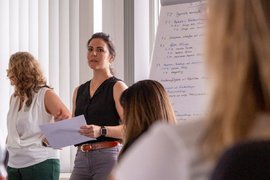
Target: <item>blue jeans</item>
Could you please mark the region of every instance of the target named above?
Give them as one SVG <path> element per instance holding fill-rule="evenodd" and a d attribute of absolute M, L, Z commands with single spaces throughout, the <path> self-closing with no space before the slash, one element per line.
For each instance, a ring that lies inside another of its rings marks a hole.
<path fill-rule="evenodd" d="M 83 152 L 79 150 L 77 150 L 77 154 L 76 155 L 74 164 L 74 168 L 71 175 L 70 180 L 107 180 L 108 178 L 109 173 L 110 175 L 112 169 L 116 163 L 117 162 L 117 158 L 122 146 L 118 146 L 116 147 L 108 148 L 90 151 L 91 152 Z"/>

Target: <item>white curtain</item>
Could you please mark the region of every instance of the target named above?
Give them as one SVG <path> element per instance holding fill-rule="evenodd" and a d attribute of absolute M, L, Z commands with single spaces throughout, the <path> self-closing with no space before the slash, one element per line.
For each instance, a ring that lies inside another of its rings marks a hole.
<path fill-rule="evenodd" d="M 1 101 L 0 106 L 0 116 L 1 138 L 5 139 L 7 133 L 6 126 L 6 116 L 9 106 L 9 98 L 12 92 L 12 88 L 6 76 L 6 72 L 10 55 L 18 51 L 29 51 L 37 58 L 41 65 L 49 85 L 51 85 L 66 105 L 71 109 L 72 104 L 71 100 L 73 91 L 79 84 L 89 79 L 91 75 L 86 62 L 86 43 L 93 32 L 93 0 L 4 0 L 0 0 L 0 23 L 1 25 L 0 32 L 0 97 Z M 73 164 L 75 149 L 74 147 L 66 147 L 61 152 L 61 172 L 70 172 L 72 168 Z"/>

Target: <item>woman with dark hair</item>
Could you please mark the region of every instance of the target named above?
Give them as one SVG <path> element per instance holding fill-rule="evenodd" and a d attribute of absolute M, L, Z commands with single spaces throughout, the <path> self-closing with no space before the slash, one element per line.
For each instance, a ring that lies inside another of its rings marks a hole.
<path fill-rule="evenodd" d="M 88 124 L 81 127 L 80 132 L 81 134 L 92 138 L 96 138 L 96 140 L 86 142 L 76 145 L 78 148 L 75 160 L 74 168 L 70 179 L 73 180 L 103 180 L 107 179 L 113 167 L 117 160 L 118 155 L 122 147 L 120 143 L 123 136 L 123 125 L 121 125 L 121 121 L 123 112 L 119 99 L 121 94 L 127 87 L 124 82 L 114 76 L 112 72 L 111 65 L 113 63 L 116 53 L 112 42 L 109 35 L 101 32 L 93 34 L 87 43 L 88 55 L 87 53 L 88 65 L 93 70 L 93 76 L 90 80 L 76 88 L 73 95 L 73 116 L 84 115 L 87 123 Z"/>
<path fill-rule="evenodd" d="M 124 91 L 121 96 L 120 101 L 124 111 L 124 115 L 123 119 L 125 127 L 124 135 L 124 145 L 121 152 L 119 156 L 119 160 L 130 147 L 150 126 L 156 122 L 162 122 L 175 124 L 176 120 L 174 112 L 168 95 L 162 84 L 154 80 L 145 80 L 139 81 L 134 84 Z"/>

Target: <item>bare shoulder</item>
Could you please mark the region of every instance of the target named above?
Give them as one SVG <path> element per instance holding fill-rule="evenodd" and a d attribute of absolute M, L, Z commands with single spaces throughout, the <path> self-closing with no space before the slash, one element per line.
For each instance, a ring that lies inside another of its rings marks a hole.
<path fill-rule="evenodd" d="M 126 84 L 122 81 L 117 81 L 114 86 L 114 90 L 122 92 L 123 91 L 128 88 Z"/>
<path fill-rule="evenodd" d="M 53 98 L 58 97 L 54 91 L 52 90 L 54 89 L 47 89 L 45 93 L 45 97 L 46 99 L 49 98 Z"/>
<path fill-rule="evenodd" d="M 80 86 L 78 86 L 74 89 L 73 94 L 73 95 L 77 95 L 78 90 Z"/>
<path fill-rule="evenodd" d="M 54 91 L 53 89 L 50 89 L 46 90 L 44 98 L 45 104 L 46 106 L 50 106 L 51 105 L 56 103 L 54 102 L 58 102 L 61 101 L 59 97 Z"/>
<path fill-rule="evenodd" d="M 72 102 L 73 100 L 73 107 L 75 104 L 77 95 L 79 87 L 79 86 L 75 88 L 73 92 L 73 97 Z"/>

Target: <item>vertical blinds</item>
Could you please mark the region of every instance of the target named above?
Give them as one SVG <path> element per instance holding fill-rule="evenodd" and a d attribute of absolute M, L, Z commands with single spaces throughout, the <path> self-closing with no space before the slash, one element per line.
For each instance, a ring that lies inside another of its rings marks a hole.
<path fill-rule="evenodd" d="M 40 63 L 49 85 L 53 87 L 55 92 L 59 95 L 67 107 L 71 108 L 72 93 L 76 86 L 85 79 L 89 79 L 89 70 L 86 61 L 86 50 L 85 45 L 88 39 L 93 32 L 93 0 L 4 0 L 0 0 L 0 23 L 1 25 L 0 32 L 0 97 L 1 101 L 0 106 L 0 114 L 1 138 L 5 139 L 6 135 L 6 116 L 9 106 L 9 98 L 12 92 L 12 88 L 6 75 L 6 71 L 10 55 L 18 51 L 28 51 L 36 57 Z M 74 152 L 70 146 L 61 150 L 61 172 L 68 172 L 72 169 Z"/>

